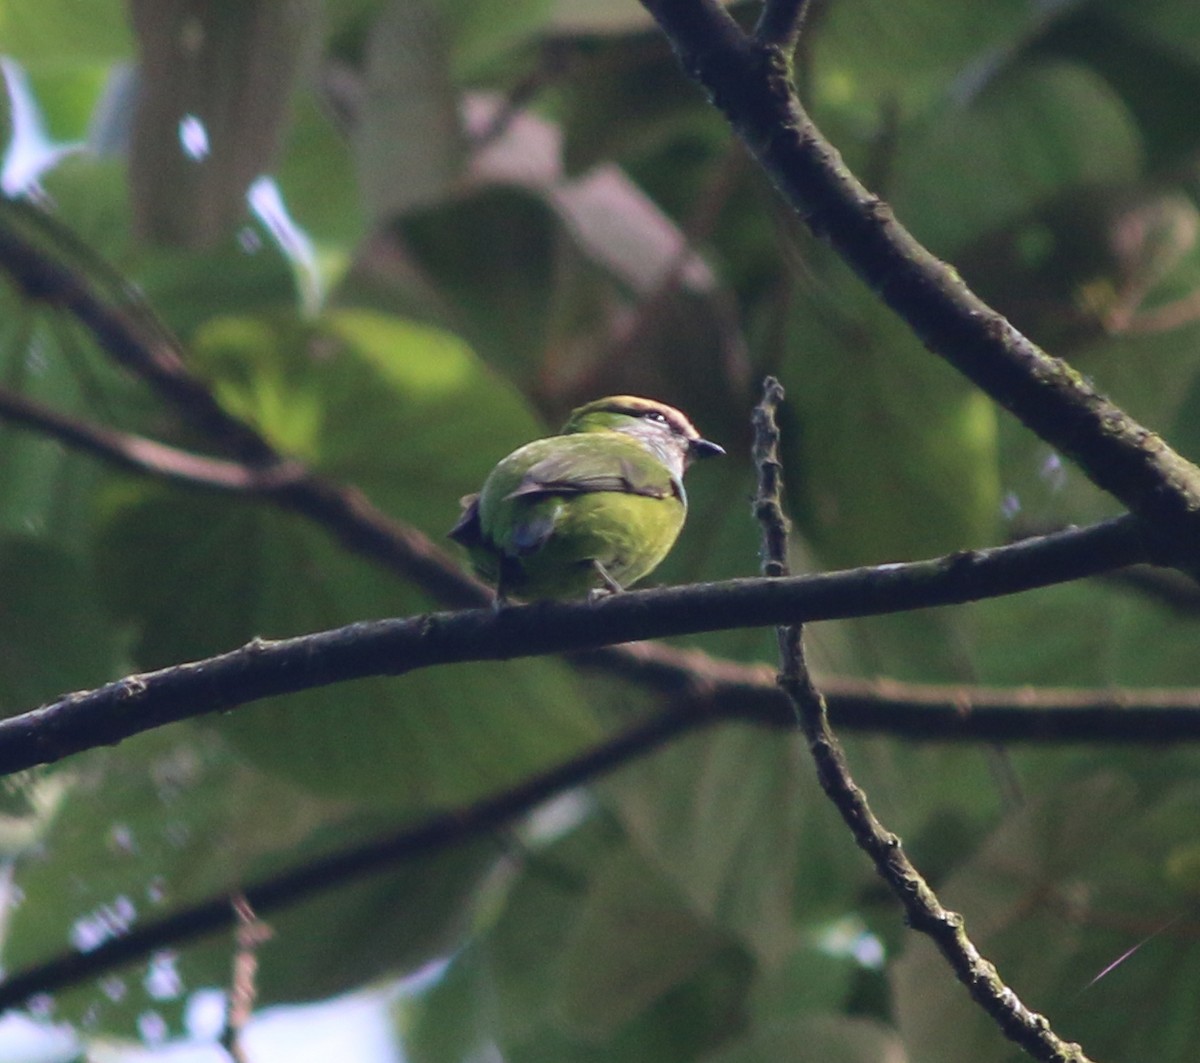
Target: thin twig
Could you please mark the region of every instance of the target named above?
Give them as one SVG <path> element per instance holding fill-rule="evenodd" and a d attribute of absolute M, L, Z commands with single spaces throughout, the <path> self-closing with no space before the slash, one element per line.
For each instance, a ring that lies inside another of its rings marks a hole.
<path fill-rule="evenodd" d="M 871 857 L 878 873 L 904 906 L 910 927 L 931 937 L 974 999 L 996 1022 L 1005 1035 L 1035 1058 L 1050 1063 L 1087 1063 L 1080 1046 L 1060 1040 L 1044 1017 L 1029 1010 L 968 938 L 961 915 L 946 910 L 904 852 L 900 839 L 883 827 L 870 808 L 865 794 L 852 779 L 841 745 L 830 726 L 825 701 L 811 679 L 804 658 L 801 624 L 779 627 L 781 666 L 779 685 L 791 700 L 814 761 L 820 784 L 849 827 L 858 845 Z M 759 464 L 759 487 L 755 509 L 763 528 L 765 571 L 787 572 L 786 523 L 782 509 L 778 454 L 779 435 L 774 414 L 784 395 L 777 381 L 767 378 L 763 399 L 755 413 L 755 454 Z"/>
<path fill-rule="evenodd" d="M 236 922 L 236 944 L 225 1028 L 219 1041 L 235 1063 L 250 1063 L 244 1047 L 243 1034 L 252 1016 L 257 994 L 258 951 L 273 935 L 271 928 L 258 917 L 245 894 L 237 894 L 231 900 L 230 906 Z"/>

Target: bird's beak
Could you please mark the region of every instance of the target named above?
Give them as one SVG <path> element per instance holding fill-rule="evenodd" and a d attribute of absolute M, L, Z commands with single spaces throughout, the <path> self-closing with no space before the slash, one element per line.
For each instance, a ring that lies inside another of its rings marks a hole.
<path fill-rule="evenodd" d="M 694 439 L 689 442 L 689 456 L 693 459 L 699 459 L 725 455 L 725 450 L 719 445 L 704 439 Z"/>

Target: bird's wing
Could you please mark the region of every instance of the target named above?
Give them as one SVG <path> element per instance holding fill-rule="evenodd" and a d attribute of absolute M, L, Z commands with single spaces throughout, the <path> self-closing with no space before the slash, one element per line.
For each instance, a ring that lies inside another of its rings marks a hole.
<path fill-rule="evenodd" d="M 516 488 L 504 497 L 511 499 L 553 495 L 568 495 L 601 492 L 616 492 L 662 498 L 679 493 L 677 484 L 667 468 L 656 463 L 633 463 L 618 455 L 575 452 L 568 455 L 552 455 L 534 464 L 527 470 Z"/>

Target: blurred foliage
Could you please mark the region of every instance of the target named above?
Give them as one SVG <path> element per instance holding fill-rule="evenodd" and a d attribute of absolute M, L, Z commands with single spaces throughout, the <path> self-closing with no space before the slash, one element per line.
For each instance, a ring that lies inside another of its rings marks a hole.
<path fill-rule="evenodd" d="M 146 296 L 223 403 L 280 447 L 436 538 L 497 459 L 589 397 L 630 390 L 680 405 L 731 457 L 692 474 L 690 527 L 655 579 L 674 583 L 755 573 L 747 422 L 759 377 L 776 372 L 790 391 L 784 436 L 797 565 L 829 567 L 925 557 L 1115 513 L 1113 503 L 928 353 L 777 201 L 637 5 L 595 0 L 335 0 L 230 4 L 0 0 L 5 193 L 33 197 Z M 259 1005 L 322 998 L 441 962 L 436 973 L 394 1007 L 409 1059 L 437 1063 L 494 1057 L 550 1063 L 1011 1060 L 1015 1055 L 926 944 L 907 932 L 816 786 L 794 737 L 731 727 L 693 736 L 491 838 L 281 912 L 262 956 Z M 957 3 L 814 2 L 797 71 L 817 122 L 905 223 L 1013 320 L 1192 457 L 1200 457 L 1200 125 L 1200 15 L 1189 0 Z M 0 805 L 8 906 L 0 959 L 9 971 L 70 946 L 85 948 L 141 920 L 508 786 L 655 708 L 645 692 L 547 660 L 448 668 L 286 697 L 91 753 L 14 783 Z M 1108 1063 L 1194 1060 L 1200 1051 L 1195 994 L 1197 751 L 1082 747 L 990 750 L 857 738 L 848 752 L 868 794 L 1027 1002 Z M 236 499 L 150 484 L 0 421 L 0 711 L 13 715 L 72 688 L 270 638 L 434 606 L 299 519 Z M 1189 618 L 1117 584 L 1093 582 L 963 608 L 814 627 L 811 654 L 824 671 L 965 683 L 1144 686 L 1200 683 Z M 205 442 L 102 354 L 75 322 L 0 286 L 0 385 L 84 418 L 202 450 Z M 177 1034 L 194 990 L 228 985 L 229 941 L 215 938 L 38 1004 L 110 1060 L 155 1017 Z M 763 632 L 730 632 L 689 642 L 732 659 L 770 660 L 773 640 Z M 95 276 L 96 259 L 80 251 L 69 265 Z"/>

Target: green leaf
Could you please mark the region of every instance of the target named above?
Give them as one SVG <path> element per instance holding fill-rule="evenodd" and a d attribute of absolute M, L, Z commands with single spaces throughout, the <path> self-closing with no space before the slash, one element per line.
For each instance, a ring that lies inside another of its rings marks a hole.
<path fill-rule="evenodd" d="M 93 751 L 51 777 L 69 787 L 37 849 L 17 862 L 14 887 L 29 901 L 17 905 L 7 924 L 2 958 L 8 972 L 74 947 L 85 951 L 123 931 L 210 897 L 225 894 L 359 841 L 396 830 L 396 824 L 343 803 L 323 802 L 249 767 L 213 735 L 178 727 L 136 737 L 114 750 Z M 331 995 L 419 965 L 449 947 L 463 929 L 479 880 L 496 859 L 492 846 L 481 843 L 388 869 L 280 912 L 259 913 L 274 933 L 258 951 L 256 1002 L 259 1007 Z M 53 1016 L 119 1037 L 137 1036 L 139 1018 L 152 1011 L 175 1033 L 181 1032 L 190 994 L 199 989 L 229 987 L 235 946 L 231 929 L 54 996 Z"/>
<path fill-rule="evenodd" d="M 1200 1027 L 1193 1010 L 1178 1005 L 1177 988 L 1195 972 L 1195 956 L 1177 922 L 1191 897 L 1171 888 L 1167 875 L 1170 855 L 1191 842 L 1187 821 L 1199 795 L 1191 782 L 1167 787 L 1157 801 L 1137 794 L 1124 778 L 1111 774 L 1067 777 L 1046 795 L 1011 814 L 967 865 L 939 888 L 945 903 L 965 914 L 967 931 L 1027 1006 L 1049 1015 L 1059 1035 L 1086 1044 L 1089 1057 L 1125 1063 L 1151 1058 L 1189 1058 L 1200 1043 Z M 1012 1047 L 958 985 L 931 943 L 910 934 L 905 954 L 890 968 L 898 1025 L 911 1058 L 934 1063 L 944 1060 L 1012 1060 Z"/>
<path fill-rule="evenodd" d="M 470 1058 L 492 1039 L 486 1020 L 487 981 L 477 948 L 472 943 L 459 952 L 441 975 L 419 997 L 402 999 L 395 1005 L 396 1021 L 402 1040 L 406 1060 L 416 1063 L 457 1063 Z"/>
<path fill-rule="evenodd" d="M 55 203 L 55 216 L 93 252 L 109 262 L 129 262 L 132 248 L 131 219 L 125 162 L 113 157 L 79 153 L 65 156 L 41 181 Z M 92 263 L 78 263 L 88 277 L 93 275 Z"/>
<path fill-rule="evenodd" d="M 60 148 L 72 143 L 78 149 L 89 137 L 95 108 L 109 82 L 111 71 L 107 64 L 97 63 L 51 64 L 46 69 L 36 65 L 28 73 L 28 98 L 20 100 L 22 89 L 18 88 L 17 99 L 9 104 L 22 103 L 31 110 L 46 137 Z M 22 146 L 26 150 L 39 145 L 27 140 Z M 27 124 L 23 130 L 27 136 L 35 131 Z M 77 152 L 72 152 L 59 157 L 59 163 Z"/>
<path fill-rule="evenodd" d="M 1093 581 L 1042 589 L 1026 594 L 977 604 L 969 608 L 971 658 L 981 682 L 999 685 L 1052 684 L 1104 686 L 1122 681 L 1114 667 L 1113 655 L 1119 642 L 1119 618 L 1122 607 L 1121 595 L 1112 588 Z M 1078 623 L 1080 616 L 1088 617 L 1087 624 Z"/>
<path fill-rule="evenodd" d="M 361 188 L 372 223 L 382 225 L 413 207 L 443 200 L 459 176 L 465 153 L 459 122 L 457 94 L 450 78 L 448 44 L 443 23 L 423 2 L 389 4 L 380 12 L 366 41 L 365 101 L 353 129 L 354 154 Z"/>
<path fill-rule="evenodd" d="M 485 361 L 517 383 L 533 378 L 539 368 L 547 339 L 546 305 L 552 288 L 556 221 L 552 212 L 538 196 L 522 189 L 493 186 L 453 202 L 409 213 L 401 224 L 405 240 L 443 299 L 450 300 L 449 323 L 467 339 Z"/>
<path fill-rule="evenodd" d="M 291 265 L 257 225 L 249 223 L 242 231 L 245 241 L 230 238 L 205 251 L 186 250 L 164 247 L 141 247 L 130 268 L 139 279 L 152 307 L 186 343 L 221 315 L 287 313 L 298 305 L 294 275 Z"/>
<path fill-rule="evenodd" d="M 533 39 L 543 24 L 553 0 L 515 0 L 502 8 L 486 0 L 428 0 L 428 6 L 443 18 L 450 31 L 455 74 L 459 81 L 477 78 L 485 71 L 502 63 L 507 54 Z"/>
<path fill-rule="evenodd" d="M 852 115 L 863 121 L 876 121 L 881 106 L 896 106 L 905 117 L 947 96 L 967 94 L 999 67 L 1006 56 L 1039 31 L 1050 13 L 1018 0 L 1002 0 L 977 8 L 950 6 L 924 0 L 889 3 L 884 0 L 849 0 L 831 6 L 811 28 L 818 116 L 826 110 Z"/>
<path fill-rule="evenodd" d="M 213 722 L 246 756 L 316 792 L 375 800 L 406 808 L 442 806 L 476 798 L 577 751 L 595 732 L 570 676 L 554 661 L 461 666 L 417 673 L 397 679 L 369 679 L 265 701 Z M 145 668 L 194 659 L 236 647 L 251 638 L 293 635 L 420 608 L 420 600 L 380 577 L 371 567 L 336 550 L 321 534 L 290 520 L 240 507 L 161 499 L 124 508 L 107 530 L 104 572 L 113 607 L 138 628 L 137 660 Z"/>
<path fill-rule="evenodd" d="M 954 254 L 970 239 L 1028 213 L 1032 208 L 1064 190 L 1130 182 L 1140 174 L 1142 158 L 1138 132 L 1124 103 L 1095 72 L 1080 64 L 1042 61 L 1024 64 L 993 84 L 969 105 L 954 107 L 923 133 L 901 138 L 889 197 L 900 219 L 937 253 Z"/>
<path fill-rule="evenodd" d="M 366 219 L 359 187 L 355 175 L 352 151 L 331 117 L 322 107 L 316 93 L 303 87 L 296 94 L 293 115 L 275 175 L 293 217 L 325 252 L 347 257 L 365 233 Z"/>
<path fill-rule="evenodd" d="M 220 315 L 251 313 L 293 307 L 297 302 L 292 266 L 262 227 L 241 208 L 246 224 L 237 238 L 229 234 L 204 251 L 134 245 L 132 234 L 126 166 L 122 160 L 85 154 L 68 156 L 47 175 L 44 184 L 56 203 L 56 214 L 103 262 L 120 264 L 120 275 L 133 280 L 153 309 L 185 343 L 200 325 Z M 98 270 L 96 260 L 68 254 L 68 261 L 109 297 L 121 302 L 128 294 L 114 290 L 110 278 Z M 121 377 L 126 389 L 135 386 L 126 375 Z M 136 317 L 141 308 L 129 310 Z"/>
<path fill-rule="evenodd" d="M 96 0 L 83 6 L 71 0 L 53 0 L 33 6 L 18 0 L 5 0 L 0 5 L 0 37 L 4 42 L 4 51 L 29 67 L 57 68 L 109 62 L 131 56 L 133 48 L 125 7 L 119 0 Z"/>
<path fill-rule="evenodd" d="M 451 848 L 427 858 L 411 860 L 338 889 L 328 891 L 265 918 L 274 935 L 262 949 L 258 986 L 260 1007 L 271 1003 L 324 999 L 387 976 L 408 973 L 455 950 L 469 928 L 476 895 L 488 872 L 494 869 L 500 852 L 494 841 L 488 839 Z M 352 833 L 363 834 L 368 823 L 381 833 L 387 825 L 374 816 L 361 823 L 343 824 L 323 832 L 303 848 L 288 855 L 294 861 L 305 855 L 343 849 Z"/>
<path fill-rule="evenodd" d="M 121 660 L 116 638 L 101 611 L 86 567 L 67 553 L 44 540 L 12 535 L 0 537 L 0 684 L 0 715 L 7 716 L 32 709 L 58 694 L 99 685 L 117 675 Z M 67 655 L 62 651 L 65 645 L 72 649 Z"/>
<path fill-rule="evenodd" d="M 704 148 L 716 155 L 728 146 L 728 130 L 718 114 L 702 103 L 692 85 L 678 75 L 678 62 L 657 35 L 638 25 L 636 33 L 590 40 L 572 62 L 564 103 L 565 160 L 568 173 L 577 174 L 596 165 L 609 165 L 614 158 L 635 163 L 656 149 L 660 152 L 648 176 L 663 181 L 663 169 L 704 156 Z M 605 5 L 606 12 L 620 16 L 645 14 L 637 9 Z M 622 114 L 622 122 L 610 121 L 613 114 Z M 663 183 L 677 193 L 673 182 Z"/>
<path fill-rule="evenodd" d="M 711 961 L 722 944 L 721 937 L 689 911 L 681 896 L 649 872 L 644 862 L 630 857 L 610 860 L 593 884 L 565 947 L 557 1007 L 567 1028 L 588 1039 L 604 1037 L 640 1013 L 668 989 L 684 981 Z"/>
<path fill-rule="evenodd" d="M 750 999 L 754 1030 L 766 1030 L 799 1017 L 812 1018 L 828 1014 L 832 1015 L 845 1008 L 850 999 L 854 979 L 863 970 L 851 956 L 831 955 L 828 949 L 816 945 L 819 939 L 815 936 L 796 949 L 777 966 L 765 968 L 753 987 Z"/>
<path fill-rule="evenodd" d="M 561 988 L 564 945 L 582 913 L 593 880 L 607 864 L 627 853 L 626 843 L 608 819 L 566 799 L 562 809 L 584 817 L 570 830 L 536 846 L 507 887 L 494 918 L 480 933 L 478 949 L 482 975 L 480 1001 L 487 1001 L 486 1015 L 491 1033 L 503 1044 L 513 1045 L 528 1042 L 549 1025 L 555 1025 L 555 1004 Z M 461 963 L 456 956 L 451 971 Z"/>
<path fill-rule="evenodd" d="M 442 979 L 404 1012 L 406 1047 L 420 1061 L 459 1059 L 468 1054 L 467 1044 L 490 1040 L 515 1059 L 588 1063 L 684 1063 L 726 1039 L 745 1019 L 745 1001 L 754 968 L 748 957 L 715 928 L 689 911 L 679 893 L 625 843 L 606 816 L 592 814 L 548 843 L 532 841 L 494 919 L 481 932 L 476 944 L 455 955 Z"/>
<path fill-rule="evenodd" d="M 1182 57 L 1194 66 L 1200 66 L 1200 14 L 1194 6 L 1169 0 L 1147 0 L 1135 6 L 1104 0 L 1097 7 L 1119 23 L 1129 32 L 1152 39 L 1160 46 Z"/>
<path fill-rule="evenodd" d="M 907 560 L 986 544 L 993 539 L 999 515 L 1000 486 L 997 474 L 996 416 L 992 404 L 950 368 L 930 356 L 906 328 L 838 265 L 825 270 L 826 285 L 802 292 L 792 316 L 789 357 L 781 377 L 787 389 L 794 430 L 784 434 L 784 450 L 791 506 L 809 541 L 828 565 Z"/>
<path fill-rule="evenodd" d="M 441 539 L 457 517 L 459 497 L 478 488 L 492 466 L 511 449 L 545 432 L 513 389 L 488 372 L 459 338 L 438 329 L 375 311 L 347 308 L 330 311 L 310 327 L 285 317 L 215 319 L 197 336 L 196 353 L 225 404 L 250 420 L 285 453 L 311 461 L 339 482 L 355 484 L 382 508 Z"/>
<path fill-rule="evenodd" d="M 769 966 L 794 950 L 802 927 L 818 924 L 842 911 L 847 894 L 860 886 L 869 870 L 847 842 L 835 812 L 820 796 L 801 748 L 785 734 L 748 727 L 731 727 L 681 739 L 649 761 L 629 766 L 606 792 L 639 851 L 682 893 L 692 908 L 744 943 Z"/>
<path fill-rule="evenodd" d="M 839 1015 L 821 1015 L 794 1019 L 763 1026 L 728 1047 L 704 1056 L 703 1063 L 769 1063 L 788 1058 L 809 1058 L 827 1063 L 903 1063 L 910 1058 L 905 1052 L 895 1033 L 881 1023 L 869 1019 Z"/>

